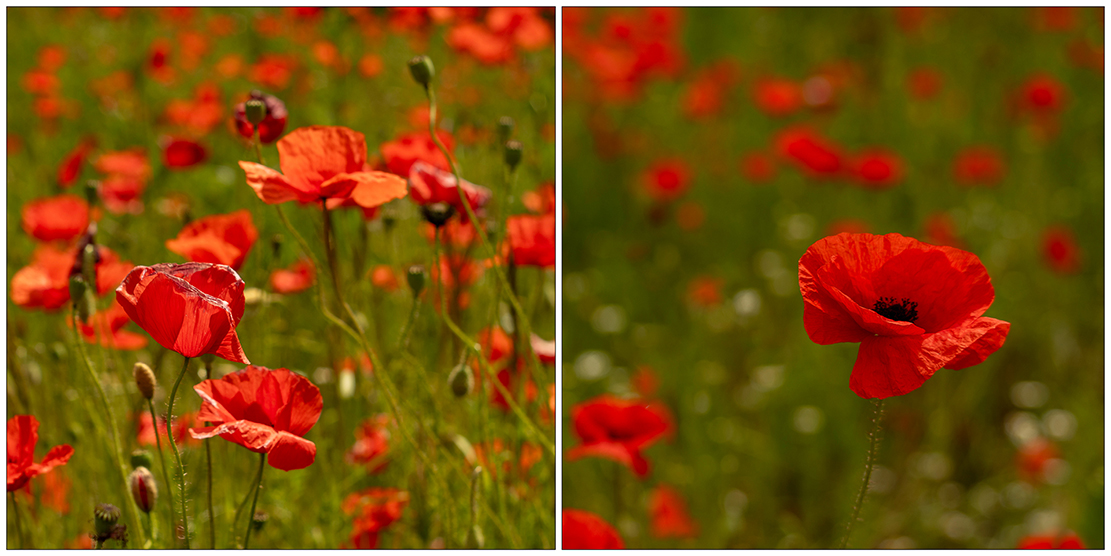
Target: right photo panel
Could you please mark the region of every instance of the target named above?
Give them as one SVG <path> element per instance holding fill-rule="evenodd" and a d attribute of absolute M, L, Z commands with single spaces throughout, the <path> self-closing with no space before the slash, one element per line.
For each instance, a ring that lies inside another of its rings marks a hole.
<path fill-rule="evenodd" d="M 562 237 L 562 548 L 930 548 L 1104 548 L 1104 509 L 1104 14 L 1102 8 L 563 8 Z"/>

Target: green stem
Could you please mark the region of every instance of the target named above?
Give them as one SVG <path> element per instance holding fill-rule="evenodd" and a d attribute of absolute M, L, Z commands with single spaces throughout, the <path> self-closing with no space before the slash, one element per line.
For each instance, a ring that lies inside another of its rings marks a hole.
<path fill-rule="evenodd" d="M 169 479 L 169 473 L 166 464 L 162 447 L 161 440 L 157 425 L 157 417 L 154 409 L 152 400 L 148 400 L 148 406 L 152 421 L 152 425 L 155 433 L 159 460 L 161 465 L 164 483 L 167 494 L 167 498 L 170 508 L 170 523 L 172 527 L 176 522 L 174 514 L 175 510 L 173 502 L 173 497 L 171 483 Z M 171 430 L 167 427 L 168 432 Z"/>
<path fill-rule="evenodd" d="M 395 352 L 399 352 L 407 350 L 409 338 L 414 324 L 418 314 L 420 305 L 420 299 L 419 295 L 414 295 L 412 306 L 405 324 L 402 330 Z"/>
<path fill-rule="evenodd" d="M 171 391 L 170 397 L 168 401 L 168 407 L 166 420 L 167 426 L 167 435 L 174 453 L 179 472 L 178 481 L 179 492 L 181 499 L 181 515 L 185 548 L 189 550 L 189 535 L 185 491 L 185 470 L 174 438 L 173 429 L 173 407 L 177 391 L 187 371 L 190 359 L 189 357 L 184 357 L 184 363 Z"/>
<path fill-rule="evenodd" d="M 209 443 L 206 439 L 204 446 L 207 468 L 207 497 L 210 540 L 212 549 L 216 549 L 216 539 L 213 497 L 213 477 L 211 451 Z M 205 421 L 205 427 L 211 426 L 211 422 Z"/>
<path fill-rule="evenodd" d="M 260 454 L 260 459 L 257 482 L 255 487 L 255 491 L 248 520 L 247 530 L 245 534 L 244 545 L 244 549 L 249 549 L 249 540 L 253 527 L 254 517 L 257 505 L 258 496 L 261 490 L 261 485 L 267 454 L 264 452 Z"/>
<path fill-rule="evenodd" d="M 9 493 L 12 501 L 15 518 L 17 533 L 19 541 L 19 549 L 29 548 L 33 547 L 28 546 L 22 524 L 21 516 L 16 497 L 16 491 L 10 491 Z"/>
<path fill-rule="evenodd" d="M 878 454 L 878 450 L 881 438 L 884 400 L 880 399 L 872 402 L 875 408 L 872 420 L 874 425 L 869 435 L 869 449 L 866 459 L 862 483 L 854 504 L 851 517 L 847 525 L 845 533 L 838 548 L 843 549 L 847 548 L 853 529 L 858 519 L 869 485 L 870 477 Z"/>
<path fill-rule="evenodd" d="M 257 159 L 260 164 L 265 164 L 262 157 L 261 148 L 261 141 L 258 134 L 257 129 L 253 135 L 252 140 L 254 144 Z"/>
<path fill-rule="evenodd" d="M 237 508 L 231 527 L 233 538 L 236 534 L 236 527 L 241 518 L 242 513 L 246 506 L 247 501 L 251 499 L 253 494 L 256 490 L 261 481 L 262 467 L 260 466 L 255 478 L 252 482 L 252 487 Z"/>

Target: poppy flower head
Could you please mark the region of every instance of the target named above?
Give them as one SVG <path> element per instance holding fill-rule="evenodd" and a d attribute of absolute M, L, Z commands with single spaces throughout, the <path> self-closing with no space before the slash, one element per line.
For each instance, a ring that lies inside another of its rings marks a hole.
<path fill-rule="evenodd" d="M 88 154 L 96 144 L 92 139 L 86 139 L 77 145 L 74 150 L 67 154 L 59 166 L 57 173 L 57 180 L 59 185 L 64 188 L 72 186 L 80 175 L 82 167 Z"/>
<path fill-rule="evenodd" d="M 535 191 L 528 191 L 522 195 L 522 202 L 532 213 L 541 214 L 554 213 L 556 205 L 556 198 L 554 182 L 549 182 L 540 185 Z"/>
<path fill-rule="evenodd" d="M 218 380 L 208 379 L 193 387 L 204 402 L 197 416 L 197 420 L 213 422 L 213 426 L 189 429 L 192 438 L 203 439 L 218 436 L 258 453 L 267 453 L 269 466 L 286 471 L 305 468 L 314 463 L 316 451 L 315 443 L 302 438 L 316 423 L 322 411 L 323 401 L 319 389 L 306 378 L 283 368 L 273 370 L 263 367 L 251 365 L 241 370 L 229 374 Z"/>
<path fill-rule="evenodd" d="M 859 154 L 850 164 L 853 174 L 857 181 L 865 187 L 872 189 L 885 189 L 897 184 L 903 178 L 903 162 L 897 155 L 888 151 L 878 149 Z"/>
<path fill-rule="evenodd" d="M 799 262 L 799 280 L 804 302 L 804 325 L 811 340 L 822 345 L 844 342 L 861 342 L 850 381 L 851 389 L 865 399 L 903 395 L 919 387 L 940 368 L 961 369 L 980 363 L 1003 344 L 1011 324 L 982 316 L 994 301 L 994 290 L 986 270 L 976 255 L 953 248 L 929 245 L 900 235 L 841 234 L 821 239 L 809 248 Z"/>
<path fill-rule="evenodd" d="M 39 421 L 32 415 L 17 415 L 7 421 L 7 492 L 13 492 L 25 487 L 32 477 L 50 472 L 54 467 L 65 465 L 73 454 L 73 448 L 68 445 L 59 445 L 50 449 L 40 463 L 34 463 L 34 452 L 38 439 Z"/>
<path fill-rule="evenodd" d="M 287 269 L 279 269 L 274 271 L 270 277 L 270 284 L 273 291 L 280 294 L 291 294 L 300 292 L 305 290 L 312 286 L 315 278 L 315 269 L 310 261 L 303 259 L 295 263 Z"/>
<path fill-rule="evenodd" d="M 389 172 L 401 176 L 410 176 L 412 166 L 418 161 L 422 161 L 442 170 L 450 171 L 450 163 L 434 142 L 431 135 L 426 131 L 405 134 L 392 141 L 381 144 L 379 150 L 384 158 Z M 450 133 L 442 130 L 437 130 L 437 136 L 450 154 L 454 149 L 454 140 Z"/>
<path fill-rule="evenodd" d="M 22 210 L 22 226 L 25 232 L 40 241 L 70 241 L 81 235 L 88 227 L 90 216 L 89 206 L 85 200 L 74 195 L 63 194 L 54 197 L 38 199 L 27 203 Z"/>
<path fill-rule="evenodd" d="M 554 268 L 556 256 L 555 247 L 555 213 L 551 213 L 539 216 L 527 215 L 518 215 L 509 217 L 506 222 L 508 239 L 514 264 L 521 266 L 534 266 L 544 268 Z"/>
<path fill-rule="evenodd" d="M 1087 548 L 1077 534 L 1071 532 L 1046 535 L 1033 535 L 1022 538 L 1018 543 L 1016 548 L 1021 549 L 1072 549 L 1077 550 Z"/>
<path fill-rule="evenodd" d="M 380 532 L 399 519 L 410 498 L 409 493 L 395 488 L 373 487 L 348 495 L 341 504 L 341 509 L 348 515 L 354 514 L 353 529 L 351 541 L 354 548 L 365 549 L 377 549 Z"/>
<path fill-rule="evenodd" d="M 421 161 L 417 161 L 411 165 L 408 176 L 410 197 L 416 204 L 424 206 L 436 203 L 446 203 L 452 206 L 462 219 L 467 218 L 467 212 L 460 198 L 455 175 L 450 172 L 443 171 L 428 163 Z M 462 187 L 468 203 L 473 211 L 477 212 L 484 207 L 493 196 L 490 190 L 463 180 Z"/>
<path fill-rule="evenodd" d="M 258 236 L 258 232 L 253 224 L 250 211 L 243 209 L 226 215 L 213 215 L 190 222 L 176 237 L 166 242 L 167 249 L 184 257 L 192 262 L 211 263 L 226 265 L 238 271 Z"/>
<path fill-rule="evenodd" d="M 1002 157 L 994 148 L 984 146 L 968 148 L 959 153 L 953 163 L 953 175 L 958 184 L 967 186 L 974 185 L 994 186 L 1004 177 L 1005 167 Z"/>
<path fill-rule="evenodd" d="M 69 278 L 75 267 L 80 261 L 78 245 L 64 249 L 51 244 L 41 244 L 33 251 L 31 264 L 17 271 L 12 277 L 10 297 L 15 304 L 26 309 L 41 308 L 49 311 L 62 308 L 70 300 L 69 287 Z M 133 267 L 131 263 L 119 260 L 117 255 L 103 246 L 98 246 L 97 251 L 99 258 L 96 264 L 97 284 L 97 293 L 102 294 L 112 290 Z"/>
<path fill-rule="evenodd" d="M 770 116 L 786 116 L 798 110 L 803 105 L 803 88 L 797 83 L 784 79 L 762 79 L 756 83 L 754 91 L 754 99 L 758 108 Z"/>
<path fill-rule="evenodd" d="M 567 460 L 573 461 L 586 456 L 601 457 L 619 462 L 631 468 L 641 478 L 649 473 L 649 463 L 639 452 L 673 430 L 670 416 L 663 407 L 638 400 L 624 400 L 607 394 L 572 407 L 572 419 L 576 435 L 582 440 L 582 444 L 568 451 Z"/>
<path fill-rule="evenodd" d="M 1063 85 L 1051 76 L 1040 74 L 1032 77 L 1023 84 L 1020 89 L 1020 101 L 1024 109 L 1033 113 L 1050 114 L 1059 112 L 1063 107 L 1066 100 L 1066 91 Z"/>
<path fill-rule="evenodd" d="M 651 492 L 649 502 L 649 509 L 652 519 L 652 535 L 658 538 L 676 537 L 681 538 L 687 538 L 696 537 L 698 533 L 698 525 L 691 518 L 685 501 L 677 490 L 670 486 L 661 484 Z"/>
<path fill-rule="evenodd" d="M 280 137 L 285 128 L 288 117 L 288 112 L 283 102 L 276 97 L 254 89 L 250 94 L 249 100 L 258 100 L 263 102 L 265 106 L 265 116 L 258 126 L 259 140 L 264 144 L 271 144 Z M 234 117 L 236 128 L 240 135 L 247 138 L 253 137 L 255 132 L 254 125 L 246 118 L 246 101 L 235 105 Z"/>
<path fill-rule="evenodd" d="M 838 147 L 812 130 L 805 128 L 793 128 L 781 132 L 776 141 L 777 149 L 781 157 L 797 165 L 812 177 L 833 177 L 840 173 L 843 166 L 842 155 Z"/>
<path fill-rule="evenodd" d="M 363 465 L 367 465 L 371 473 L 379 473 L 385 470 L 388 461 L 386 457 L 388 455 L 390 434 L 387 428 L 390 422 L 389 415 L 380 415 L 363 421 L 355 432 L 356 442 L 346 454 L 345 458 L 348 463 Z"/>
<path fill-rule="evenodd" d="M 1069 228 L 1059 225 L 1048 227 L 1043 233 L 1042 244 L 1043 258 L 1052 270 L 1061 274 L 1070 274 L 1078 272 L 1081 267 L 1081 251 L 1076 238 Z"/>
<path fill-rule="evenodd" d="M 228 266 L 208 263 L 191 263 L 177 264 L 163 263 L 150 266 L 137 266 L 129 273 L 116 290 L 116 299 L 131 319 L 150 334 L 160 345 L 190 358 L 210 353 L 231 361 L 249 364 L 234 330 L 242 318 L 245 306 L 244 291 L 245 285 L 236 272 Z"/>
<path fill-rule="evenodd" d="M 691 180 L 691 172 L 688 166 L 684 161 L 677 159 L 667 159 L 658 161 L 645 170 L 641 177 L 644 189 L 652 199 L 659 201 L 670 201 L 679 197 L 689 188 Z"/>
<path fill-rule="evenodd" d="M 593 549 L 624 549 L 625 545 L 616 529 L 597 515 L 586 511 L 571 509 L 562 509 L 562 548 L 568 550 Z"/>
<path fill-rule="evenodd" d="M 751 182 L 760 184 L 768 182 L 775 177 L 776 167 L 773 157 L 766 153 L 757 151 L 748 153 L 742 158 L 740 167 L 741 173 L 745 179 Z"/>

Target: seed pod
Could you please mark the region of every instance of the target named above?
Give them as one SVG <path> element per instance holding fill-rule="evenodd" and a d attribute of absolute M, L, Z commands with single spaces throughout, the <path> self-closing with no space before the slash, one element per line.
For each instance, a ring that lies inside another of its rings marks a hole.
<path fill-rule="evenodd" d="M 150 453 L 146 450 L 138 449 L 132 452 L 130 460 L 132 468 L 145 467 L 149 469 L 152 465 L 152 461 Z"/>
<path fill-rule="evenodd" d="M 113 528 L 121 516 L 121 512 L 119 508 L 111 504 L 103 503 L 96 506 L 94 512 L 95 531 L 97 535 L 103 538 L 111 535 Z"/>
<path fill-rule="evenodd" d="M 135 362 L 133 369 L 133 374 L 138 389 L 147 400 L 152 400 L 155 392 L 156 383 L 156 378 L 153 372 L 149 366 L 141 362 Z"/>
<path fill-rule="evenodd" d="M 499 142 L 503 144 L 508 141 L 511 136 L 515 126 L 514 120 L 508 116 L 502 116 L 497 123 L 497 131 Z"/>
<path fill-rule="evenodd" d="M 464 364 L 455 367 L 449 375 L 448 380 L 453 393 L 457 397 L 463 397 L 469 394 L 473 390 L 475 381 L 473 371 L 469 366 Z"/>
<path fill-rule="evenodd" d="M 262 100 L 253 98 L 245 102 L 245 115 L 248 122 L 256 126 L 264 120 L 266 116 L 266 105 Z"/>
<path fill-rule="evenodd" d="M 433 203 L 422 207 L 422 213 L 426 220 L 438 228 L 443 226 L 455 213 L 454 207 L 446 203 Z"/>
<path fill-rule="evenodd" d="M 422 55 L 413 58 L 409 60 L 408 65 L 413 79 L 419 84 L 427 88 L 435 74 L 434 66 L 431 60 L 428 56 Z"/>
<path fill-rule="evenodd" d="M 504 154 L 504 158 L 505 162 L 509 167 L 511 171 L 515 169 L 522 159 L 522 146 L 520 142 L 513 140 L 505 143 Z"/>
<path fill-rule="evenodd" d="M 140 466 L 134 469 L 129 477 L 129 482 L 132 496 L 140 509 L 146 513 L 151 511 L 157 498 L 157 488 L 152 474 L 147 467 Z"/>
<path fill-rule="evenodd" d="M 269 519 L 269 515 L 263 511 L 256 511 L 253 516 L 252 521 L 252 527 L 255 532 L 260 531 Z"/>
<path fill-rule="evenodd" d="M 423 266 L 419 265 L 414 265 L 409 267 L 407 274 L 407 281 L 413 293 L 414 297 L 419 296 L 423 289 L 425 281 L 425 272 Z"/>

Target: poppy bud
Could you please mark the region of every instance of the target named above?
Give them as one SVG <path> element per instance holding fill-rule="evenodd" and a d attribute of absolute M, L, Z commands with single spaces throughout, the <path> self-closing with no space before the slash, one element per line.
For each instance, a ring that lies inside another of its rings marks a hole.
<path fill-rule="evenodd" d="M 153 398 L 157 381 L 153 372 L 149 366 L 141 362 L 136 362 L 133 368 L 133 375 L 138 389 L 146 399 L 150 400 Z"/>
<path fill-rule="evenodd" d="M 459 365 L 453 369 L 448 378 L 449 383 L 453 393 L 457 397 L 463 397 L 469 394 L 474 388 L 474 376 L 473 371 L 468 365 Z"/>
<path fill-rule="evenodd" d="M 91 208 L 94 205 L 99 196 L 100 182 L 99 180 L 88 180 L 84 189 L 86 200 Z"/>
<path fill-rule="evenodd" d="M 520 142 L 514 140 L 505 143 L 504 158 L 505 162 L 509 167 L 512 172 L 520 162 L 522 157 L 522 146 Z"/>
<path fill-rule="evenodd" d="M 266 115 L 266 105 L 262 100 L 256 99 L 252 99 L 245 102 L 245 112 L 246 118 L 251 124 L 256 126 L 264 120 Z"/>
<path fill-rule="evenodd" d="M 83 297 L 87 287 L 84 278 L 79 274 L 70 276 L 69 287 L 70 297 L 74 303 L 78 303 Z"/>
<path fill-rule="evenodd" d="M 133 468 L 143 467 L 150 468 L 152 464 L 151 456 L 149 451 L 141 449 L 138 449 L 132 452 L 130 461 Z"/>
<path fill-rule="evenodd" d="M 409 60 L 408 65 L 413 78 L 419 84 L 427 88 L 435 74 L 434 66 L 431 60 L 428 56 L 422 55 L 413 58 Z"/>
<path fill-rule="evenodd" d="M 95 286 L 96 282 L 96 264 L 100 258 L 95 244 L 91 242 L 85 244 L 82 253 L 82 270 L 87 284 Z"/>
<path fill-rule="evenodd" d="M 423 289 L 425 280 L 425 274 L 423 266 L 419 265 L 414 265 L 409 267 L 407 274 L 407 281 L 413 293 L 414 297 L 419 296 Z"/>
<path fill-rule="evenodd" d="M 274 234 L 271 239 L 271 245 L 273 256 L 276 259 L 280 257 L 283 241 L 283 237 L 279 234 Z"/>
<path fill-rule="evenodd" d="M 259 532 L 269 519 L 269 515 L 265 512 L 261 511 L 256 511 L 253 516 L 252 523 L 252 527 L 255 532 Z"/>
<path fill-rule="evenodd" d="M 422 213 L 426 220 L 438 228 L 443 226 L 455 213 L 454 207 L 446 203 L 433 203 L 422 207 Z"/>
<path fill-rule="evenodd" d="M 95 524 L 95 532 L 100 537 L 105 538 L 110 536 L 114 527 L 119 519 L 121 515 L 120 509 L 113 505 L 105 503 L 97 505 L 94 510 Z"/>
<path fill-rule="evenodd" d="M 152 510 L 157 497 L 157 488 L 152 473 L 145 466 L 141 466 L 134 469 L 128 478 L 132 495 L 137 505 L 143 512 L 148 513 Z"/>
<path fill-rule="evenodd" d="M 504 144 L 511 136 L 515 126 L 514 120 L 508 116 L 502 116 L 497 122 L 497 130 L 499 142 Z"/>

